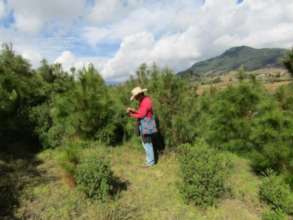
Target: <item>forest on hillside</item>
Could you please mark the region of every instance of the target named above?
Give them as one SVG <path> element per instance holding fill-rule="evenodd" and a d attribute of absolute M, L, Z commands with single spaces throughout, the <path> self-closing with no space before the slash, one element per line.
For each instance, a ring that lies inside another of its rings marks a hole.
<path fill-rule="evenodd" d="M 214 87 L 197 96 L 197 87 L 186 78 L 179 77 L 169 68 L 160 68 L 154 64 L 150 66 L 143 64 L 137 69 L 135 76 L 123 83 L 116 85 L 107 85 L 93 65 L 77 70 L 73 68 L 67 73 L 60 64 L 49 64 L 45 59 L 37 69 L 32 68 L 29 62 L 14 52 L 12 46 L 4 45 L 0 53 L 0 165 L 0 218 L 9 219 L 34 219 L 30 216 L 16 216 L 14 212 L 18 206 L 18 193 L 22 191 L 22 186 L 16 189 L 11 188 L 15 183 L 8 164 L 17 160 L 19 153 L 32 155 L 49 150 L 58 154 L 58 164 L 70 177 L 76 187 L 70 190 L 81 192 L 90 201 L 95 200 L 106 204 L 115 199 L 123 184 L 114 175 L 110 162 L 98 153 L 93 155 L 81 153 L 93 148 L 110 149 L 114 152 L 123 146 L 131 150 L 135 146 L 140 147 L 140 141 L 135 132 L 135 121 L 129 118 L 126 112 L 128 106 L 136 107 L 136 103 L 129 100 L 131 88 L 139 85 L 144 88 L 148 88 L 148 93 L 153 99 L 156 118 L 159 123 L 159 133 L 156 137 L 161 157 L 174 153 L 179 164 L 180 181 L 178 189 L 185 203 L 206 209 L 215 205 L 230 192 L 226 182 L 232 168 L 231 154 L 248 160 L 253 173 L 262 180 L 258 190 L 259 199 L 266 208 L 261 214 L 263 220 L 277 220 L 292 218 L 293 212 L 293 83 L 282 86 L 275 92 L 268 92 L 261 81 L 252 74 L 247 74 L 241 69 L 238 74 L 238 81 L 224 89 L 218 90 Z M 293 49 L 284 57 L 283 64 L 293 76 Z M 119 216 L 113 215 L 103 219 L 131 219 L 119 211 Z M 39 215 L 36 219 L 47 219 Z M 37 146 L 32 149 L 23 146 Z"/>

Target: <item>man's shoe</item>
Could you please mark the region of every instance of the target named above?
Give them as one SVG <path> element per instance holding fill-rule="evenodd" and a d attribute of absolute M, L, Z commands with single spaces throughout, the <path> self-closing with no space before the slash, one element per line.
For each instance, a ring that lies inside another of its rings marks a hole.
<path fill-rule="evenodd" d="M 145 164 L 145 165 L 140 166 L 143 168 L 150 168 L 154 166 L 155 165 L 150 165 Z"/>

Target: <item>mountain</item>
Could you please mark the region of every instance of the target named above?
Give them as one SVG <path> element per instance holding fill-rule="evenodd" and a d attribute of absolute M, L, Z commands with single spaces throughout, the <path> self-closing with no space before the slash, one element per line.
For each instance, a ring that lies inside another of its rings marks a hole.
<path fill-rule="evenodd" d="M 203 61 L 196 63 L 186 70 L 178 73 L 180 75 L 185 76 L 189 75 L 194 76 L 204 74 L 217 74 L 231 71 L 237 69 L 243 65 L 245 70 L 249 71 L 269 67 L 281 67 L 280 60 L 284 55 L 287 50 L 283 49 L 267 49 L 269 48 L 261 49 L 257 49 L 246 46 L 242 46 L 238 47 L 234 47 L 229 49 L 219 56 Z"/>

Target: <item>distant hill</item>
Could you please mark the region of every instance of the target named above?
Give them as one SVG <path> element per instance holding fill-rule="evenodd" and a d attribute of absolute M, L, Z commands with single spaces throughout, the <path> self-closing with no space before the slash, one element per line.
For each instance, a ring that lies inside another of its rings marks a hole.
<path fill-rule="evenodd" d="M 186 70 L 178 73 L 178 74 L 183 76 L 188 75 L 195 76 L 205 74 L 209 74 L 213 75 L 231 71 L 237 69 L 243 65 L 245 69 L 249 71 L 263 68 L 272 67 L 281 67 L 280 60 L 283 56 L 286 51 L 285 49 L 267 49 L 269 48 L 261 49 L 257 49 L 245 46 L 238 47 L 234 47 L 229 49 L 219 56 L 203 61 L 196 63 Z"/>

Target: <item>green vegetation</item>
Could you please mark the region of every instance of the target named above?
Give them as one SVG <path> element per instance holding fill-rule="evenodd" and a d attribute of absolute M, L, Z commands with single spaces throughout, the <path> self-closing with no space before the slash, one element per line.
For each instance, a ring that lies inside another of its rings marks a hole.
<path fill-rule="evenodd" d="M 108 198 L 113 187 L 114 178 L 109 163 L 102 158 L 98 158 L 94 155 L 89 157 L 82 160 L 77 166 L 75 173 L 75 178 L 77 183 L 78 189 L 85 193 L 89 198 L 98 199 L 104 201 Z"/>
<path fill-rule="evenodd" d="M 275 174 L 270 174 L 269 176 L 265 177 L 261 186 L 260 187 L 260 195 L 261 199 L 268 203 L 274 210 L 281 210 L 281 211 L 286 213 L 291 214 L 293 213 L 293 195 L 291 191 L 290 190 L 290 186 L 284 181 L 282 177 L 274 175 Z"/>
<path fill-rule="evenodd" d="M 87 148 L 82 151 L 84 156 L 93 155 L 108 155 L 114 175 L 123 181 L 126 186 L 120 191 L 119 196 L 105 202 L 88 199 L 84 193 L 72 187 L 68 184 L 66 176 L 63 175 L 63 170 L 58 164 L 58 159 L 61 149 L 48 149 L 37 154 L 37 159 L 43 162 L 36 165 L 36 170 L 42 175 L 38 177 L 29 176 L 29 178 L 32 182 L 26 186 L 19 199 L 21 206 L 15 210 L 16 217 L 20 218 L 24 216 L 29 219 L 63 219 L 67 220 L 72 219 L 99 219 L 103 220 L 114 219 L 137 219 L 141 220 L 156 219 L 212 220 L 221 219 L 260 220 L 262 207 L 257 194 L 259 179 L 249 168 L 249 161 L 234 155 L 231 159 L 234 165 L 230 177 L 226 180 L 231 188 L 232 197 L 219 199 L 216 206 L 209 207 L 205 210 L 191 204 L 189 205 L 184 202 L 178 188 L 178 184 L 181 180 L 180 175 L 180 168 L 176 153 L 172 152 L 163 155 L 156 167 L 146 170 L 140 166 L 145 156 L 143 151 L 125 146 L 113 149 L 94 144 L 92 148 Z"/>
<path fill-rule="evenodd" d="M 80 146 L 76 144 L 72 144 L 61 150 L 63 151 L 59 153 L 58 158 L 59 164 L 68 174 L 73 175 L 74 175 L 76 170 L 76 166 L 80 163 L 81 157 L 82 148 L 80 148 Z"/>
<path fill-rule="evenodd" d="M 237 81 L 223 89 L 213 88 L 199 96 L 196 87 L 185 78 L 179 77 L 169 70 L 143 64 L 138 69 L 135 77 L 120 85 L 108 86 L 92 65 L 77 71 L 65 72 L 59 64 L 50 65 L 44 60 L 38 69 L 32 69 L 27 61 L 15 53 L 10 46 L 4 46 L 0 54 L 0 107 L 0 135 L 1 141 L 0 162 L 0 200 L 1 218 L 6 219 L 20 218 L 31 219 L 208 219 L 260 219 L 262 215 L 264 219 L 290 218 L 292 214 L 293 159 L 293 88 L 292 83 L 279 88 L 275 93 L 268 92 L 261 81 L 253 77 L 248 77 L 242 68 Z M 160 132 L 155 138 L 156 146 L 160 146 L 161 153 L 158 165 L 147 170 L 139 167 L 145 158 L 139 140 L 135 133 L 135 121 L 127 117 L 125 110 L 127 106 L 136 105 L 129 100 L 130 90 L 137 85 L 147 88 L 152 98 Z M 277 174 L 269 177 L 261 177 L 269 168 Z M 232 55 L 238 51 L 229 51 Z"/>
<path fill-rule="evenodd" d="M 283 62 L 285 66 L 288 70 L 292 77 L 293 75 L 293 49 L 291 49 L 287 54 L 285 58 L 284 57 Z"/>
<path fill-rule="evenodd" d="M 182 177 L 182 183 L 180 187 L 182 193 L 184 197 L 187 201 L 203 207 L 209 206 L 215 204 L 217 198 L 223 195 L 223 193 L 227 192 L 227 187 L 225 181 L 229 175 L 230 168 L 231 164 L 229 162 L 228 158 L 223 154 L 212 148 L 203 142 L 197 142 L 194 146 L 188 145 L 181 146 L 180 165 L 180 169 Z"/>
<path fill-rule="evenodd" d="M 109 95 L 108 89 L 96 70 L 91 66 L 78 72 L 78 79 L 74 81 L 69 80 L 70 87 L 61 93 L 52 94 L 48 101 L 44 103 L 41 107 L 48 108 L 51 110 L 42 109 L 38 106 L 36 111 L 33 112 L 37 127 L 36 134 L 41 137 L 45 145 L 52 147 L 64 144 L 67 140 L 72 138 L 93 139 L 99 140 L 106 143 L 113 144 L 119 141 L 119 136 L 117 133 L 121 125 L 119 120 L 114 120 L 115 118 L 119 119 L 119 116 L 114 115 L 120 111 L 115 111 L 116 106 Z M 39 119 L 44 117 L 48 120 L 47 122 L 39 121 Z M 50 123 L 50 127 L 46 126 Z"/>
<path fill-rule="evenodd" d="M 275 210 L 277 211 L 269 211 L 263 214 L 262 219 L 263 220 L 286 220 L 288 219 L 286 215 L 281 211 L 279 210 Z"/>

